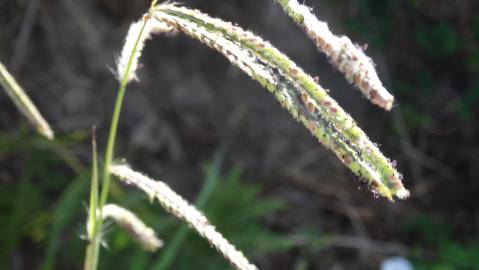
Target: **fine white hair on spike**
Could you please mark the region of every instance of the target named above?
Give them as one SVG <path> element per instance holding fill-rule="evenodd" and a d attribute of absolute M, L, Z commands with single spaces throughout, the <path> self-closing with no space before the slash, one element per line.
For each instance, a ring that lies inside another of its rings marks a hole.
<path fill-rule="evenodd" d="M 117 79 L 121 82 L 125 75 L 130 59 L 132 53 L 136 44 L 136 49 L 132 57 L 130 69 L 129 71 L 128 82 L 133 80 L 138 81 L 138 77 L 136 74 L 139 64 L 138 63 L 142 53 L 146 41 L 155 33 L 165 33 L 174 32 L 173 28 L 165 23 L 155 20 L 150 20 L 148 14 L 145 14 L 142 19 L 131 24 L 127 33 L 121 53 L 117 61 Z"/>
<path fill-rule="evenodd" d="M 398 191 L 397 190 L 396 196 L 400 199 L 406 199 L 410 197 L 410 192 L 404 188 L 403 188 Z"/>
<path fill-rule="evenodd" d="M 153 229 L 144 224 L 137 216 L 130 211 L 126 209 L 115 204 L 108 204 L 103 207 L 102 214 L 102 218 L 105 219 L 109 218 L 113 220 L 136 240 L 140 243 L 145 250 L 152 252 L 163 246 L 163 242 L 157 236 Z"/>
<path fill-rule="evenodd" d="M 372 59 L 367 56 L 361 47 L 355 44 L 347 36 L 337 36 L 331 32 L 327 24 L 317 19 L 317 18 L 307 6 L 301 4 L 296 0 L 276 0 L 283 8 L 290 17 L 305 30 L 306 34 L 311 38 L 318 48 L 330 58 L 332 63 L 343 73 L 348 81 L 353 84 L 373 103 L 389 111 L 392 107 L 394 103 L 394 98 L 383 85 L 378 76 Z"/>
<path fill-rule="evenodd" d="M 247 258 L 223 237 L 201 212 L 174 191 L 166 184 L 160 181 L 156 181 L 140 173 L 133 170 L 126 165 L 113 165 L 109 167 L 111 173 L 127 184 L 135 186 L 143 191 L 151 197 L 156 198 L 165 210 L 188 224 L 192 228 L 197 231 L 198 234 L 204 238 L 229 261 L 234 268 L 238 270 L 257 270 L 256 266 L 250 263 Z"/>

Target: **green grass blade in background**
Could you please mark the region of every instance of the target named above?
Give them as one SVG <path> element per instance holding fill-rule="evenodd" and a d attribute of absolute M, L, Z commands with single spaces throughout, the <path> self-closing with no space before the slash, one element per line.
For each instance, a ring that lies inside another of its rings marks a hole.
<path fill-rule="evenodd" d="M 17 107 L 27 118 L 35 129 L 41 134 L 47 138 L 51 140 L 54 138 L 54 134 L 46 120 L 41 115 L 38 110 L 22 88 L 20 86 L 13 77 L 7 70 L 4 65 L 0 61 L 0 83 L 3 87 L 6 92 L 10 97 L 13 101 Z"/>
<path fill-rule="evenodd" d="M 2 215 L 5 214 L 5 218 L 0 219 L 6 224 L 1 224 L 3 229 L 0 232 L 0 269 L 9 269 L 12 267 L 14 252 L 19 242 L 22 235 L 22 227 L 29 218 L 31 218 L 29 210 L 31 205 L 34 205 L 38 199 L 37 191 L 30 181 L 27 179 L 23 179 L 20 183 L 14 196 L 13 203 Z"/>
<path fill-rule="evenodd" d="M 55 264 L 56 266 L 57 257 L 60 247 L 60 238 L 66 227 L 72 224 L 82 213 L 79 209 L 82 203 L 82 199 L 87 191 L 89 175 L 85 173 L 73 180 L 65 190 L 58 201 L 54 214 L 54 220 L 49 233 L 46 251 L 41 268 L 39 269 L 45 270 L 56 269 Z"/>

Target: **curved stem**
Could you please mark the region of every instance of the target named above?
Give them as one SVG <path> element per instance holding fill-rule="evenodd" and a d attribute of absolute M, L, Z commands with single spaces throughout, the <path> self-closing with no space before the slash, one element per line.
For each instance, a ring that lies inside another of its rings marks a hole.
<path fill-rule="evenodd" d="M 131 71 L 131 65 L 141 37 L 149 17 L 145 17 L 144 23 L 131 53 L 126 70 L 121 81 L 115 103 L 110 128 L 104 160 L 104 163 L 102 177 L 102 184 L 100 197 L 97 211 L 99 216 L 96 220 L 93 230 L 93 235 L 87 247 L 84 270 L 95 270 L 97 267 L 99 255 L 102 232 L 101 233 L 102 221 L 102 208 L 106 203 L 108 198 L 111 179 L 109 168 L 112 162 L 114 154 L 114 148 L 121 110 L 126 90 L 126 87 L 129 81 L 129 75 Z"/>

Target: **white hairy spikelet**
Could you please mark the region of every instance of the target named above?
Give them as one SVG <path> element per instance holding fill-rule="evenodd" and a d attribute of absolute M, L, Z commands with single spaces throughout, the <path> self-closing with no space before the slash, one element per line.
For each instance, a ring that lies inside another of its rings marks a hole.
<path fill-rule="evenodd" d="M 223 237 L 201 212 L 191 205 L 184 199 L 163 182 L 154 180 L 140 173 L 134 171 L 126 165 L 111 165 L 110 172 L 124 182 L 128 184 L 133 185 L 142 190 L 151 197 L 156 198 L 165 210 L 187 223 L 191 227 L 198 232 L 198 234 L 204 238 L 228 260 L 235 269 L 242 270 L 256 270 L 257 268 L 247 260 L 247 258 Z"/>
<path fill-rule="evenodd" d="M 138 77 L 136 74 L 139 64 L 139 60 L 146 42 L 151 36 L 152 34 L 159 33 L 167 33 L 175 31 L 172 27 L 162 22 L 155 20 L 149 20 L 149 15 L 145 14 L 142 19 L 131 24 L 125 39 L 121 53 L 117 61 L 117 79 L 121 82 L 125 75 L 130 59 L 131 54 L 134 50 L 136 43 L 136 49 L 132 58 L 131 63 L 128 80 L 128 82 L 134 80 L 138 81 Z"/>
<path fill-rule="evenodd" d="M 372 59 L 365 55 L 362 48 L 356 45 L 347 36 L 337 36 L 332 33 L 326 23 L 318 20 L 308 7 L 301 4 L 296 0 L 276 0 L 283 6 L 290 16 L 294 17 L 296 21 L 301 20 L 301 24 L 310 38 L 314 41 L 320 51 L 324 52 L 331 60 L 332 62 L 340 71 L 344 73 L 347 80 L 361 90 L 366 97 L 373 103 L 387 110 L 391 109 L 394 102 L 394 98 L 382 84 L 378 76 Z"/>
<path fill-rule="evenodd" d="M 108 204 L 103 207 L 102 214 L 102 218 L 105 219 L 111 218 L 114 221 L 128 233 L 131 234 L 134 239 L 140 243 L 145 250 L 152 252 L 163 246 L 163 242 L 157 236 L 153 229 L 144 224 L 137 216 L 130 211 L 126 209 L 115 204 Z"/>

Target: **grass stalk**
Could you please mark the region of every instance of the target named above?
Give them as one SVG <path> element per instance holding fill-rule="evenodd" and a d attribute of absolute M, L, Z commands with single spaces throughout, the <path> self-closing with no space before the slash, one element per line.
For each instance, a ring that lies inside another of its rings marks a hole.
<path fill-rule="evenodd" d="M 92 237 L 87 247 L 86 257 L 84 269 L 87 270 L 96 270 L 100 251 L 100 246 L 102 235 L 101 229 L 103 221 L 102 216 L 102 210 L 107 201 L 108 197 L 111 179 L 109 168 L 111 166 L 114 154 L 114 149 L 117 132 L 121 110 L 126 90 L 126 86 L 130 80 L 130 74 L 132 70 L 132 64 L 134 61 L 137 49 L 143 35 L 144 30 L 150 16 L 145 16 L 143 20 L 143 24 L 136 39 L 128 60 L 124 74 L 121 74 L 122 76 L 115 103 L 110 128 L 104 160 L 104 164 L 102 176 L 102 184 L 100 197 L 97 207 L 99 218 L 95 218 L 95 224 L 94 222 Z"/>
<path fill-rule="evenodd" d="M 88 239 L 92 239 L 93 234 L 94 230 L 93 229 L 96 222 L 97 217 L 96 212 L 98 208 L 98 165 L 97 150 L 96 135 L 96 131 L 94 127 L 92 130 L 92 164 L 91 181 L 90 194 L 89 215 L 89 219 L 87 229 Z"/>
<path fill-rule="evenodd" d="M 97 265 L 97 257 L 95 257 L 94 240 L 95 242 L 95 227 L 97 223 L 97 219 L 98 199 L 98 190 L 99 186 L 98 179 L 98 161 L 97 154 L 96 131 L 94 127 L 92 129 L 92 170 L 91 175 L 90 194 L 89 213 L 89 217 L 87 223 L 87 238 L 89 242 L 86 253 L 85 260 L 85 266 L 92 266 Z"/>

